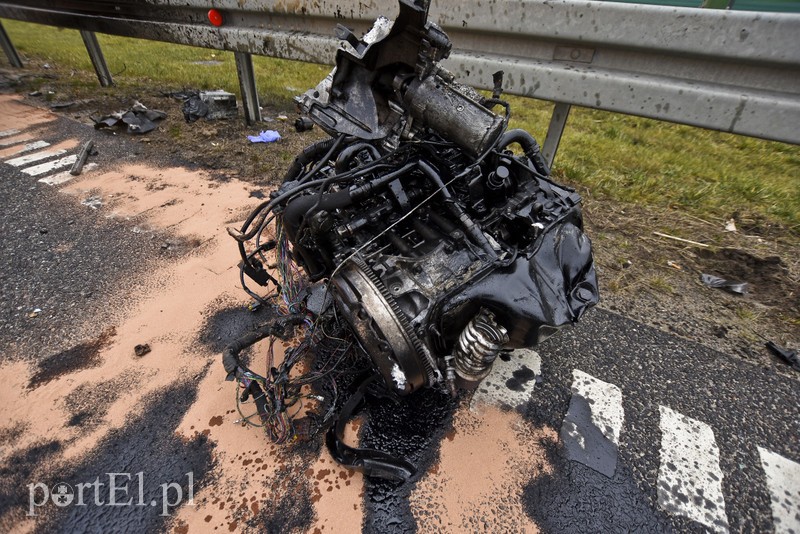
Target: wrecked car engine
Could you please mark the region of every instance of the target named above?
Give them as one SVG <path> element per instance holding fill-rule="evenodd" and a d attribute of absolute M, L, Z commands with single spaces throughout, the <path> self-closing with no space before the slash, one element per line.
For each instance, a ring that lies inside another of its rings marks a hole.
<path fill-rule="evenodd" d="M 280 443 L 303 433 L 289 415 L 299 397 L 322 399 L 302 387 L 329 374 L 353 350 L 367 355 L 374 370 L 371 380 L 379 376 L 392 395 L 407 395 L 423 388 L 440 388 L 456 395 L 458 388 L 473 389 L 488 374 L 501 351 L 534 346 L 562 327 L 576 322 L 599 299 L 590 242 L 583 232 L 579 194 L 550 180 L 550 171 L 535 139 L 523 130 L 507 130 L 511 107 L 501 99 L 502 73 L 495 74 L 495 92 L 490 98 L 456 82 L 453 75 L 438 64 L 450 54 L 451 44 L 446 34 L 427 18 L 427 1 L 401 0 L 397 20 L 379 19 L 362 40 L 340 25 L 336 35 L 343 40 L 333 72 L 316 87 L 297 99 L 301 112 L 332 137 L 306 148 L 290 167 L 281 186 L 250 215 L 240 230 L 228 230 L 240 245 L 242 284 L 253 298 L 265 305 L 282 308 L 274 321 L 227 348 L 222 359 L 230 378 L 239 381 L 242 399 L 254 398 L 260 420 L 273 440 Z M 301 344 L 287 351 L 282 364 L 275 363 L 271 344 L 266 378 L 242 365 L 238 352 L 264 338 L 291 337 L 296 325 L 306 330 Z M 372 467 L 370 475 L 394 477 L 399 469 L 387 455 L 347 455 L 340 446 L 334 457 L 353 466 Z M 289 376 L 290 369 L 312 345 L 328 343 L 326 359 L 298 378 Z M 276 290 L 272 300 L 246 288 L 246 278 Z M 324 420 L 330 425 L 332 404 Z"/>

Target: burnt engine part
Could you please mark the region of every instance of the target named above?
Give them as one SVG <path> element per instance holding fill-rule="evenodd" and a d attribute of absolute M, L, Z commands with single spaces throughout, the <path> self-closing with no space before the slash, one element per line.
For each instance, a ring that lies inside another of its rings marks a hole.
<path fill-rule="evenodd" d="M 350 339 L 338 357 L 347 359 L 347 349 L 366 355 L 390 394 L 407 395 L 422 388 L 438 386 L 455 394 L 458 388 L 474 388 L 489 372 L 500 352 L 538 344 L 562 327 L 575 323 L 599 299 L 590 241 L 584 233 L 578 193 L 549 179 L 550 171 L 533 136 L 522 130 L 507 130 L 510 106 L 500 99 L 502 73 L 494 74 L 495 91 L 490 99 L 459 83 L 438 63 L 449 55 L 451 44 L 446 34 L 427 18 L 427 0 L 400 0 L 400 13 L 394 22 L 381 18 L 361 40 L 341 25 L 336 31 L 343 41 L 333 72 L 314 89 L 296 99 L 301 112 L 332 137 L 304 149 L 289 168 L 281 186 L 250 214 L 241 229 L 228 231 L 239 242 L 242 287 L 258 302 L 278 308 L 304 331 L 303 347 L 323 339 Z M 226 353 L 225 368 L 244 390 L 257 393 L 253 379 L 270 402 L 261 415 L 263 421 L 279 421 L 278 429 L 291 424 L 282 417 L 277 420 L 273 412 L 285 409 L 287 395 L 269 390 L 313 381 L 287 378 L 291 365 L 270 366 L 271 377 L 260 377 L 242 365 L 237 356 L 241 343 Z M 349 465 L 368 466 L 378 476 L 395 477 L 409 472 L 408 466 L 375 451 L 361 455 L 337 442 L 337 424 L 327 440 L 336 457 Z M 245 277 L 276 291 L 270 299 L 247 288 Z M 360 398 L 348 404 L 344 419 L 363 402 L 363 389 Z M 269 327 L 245 341 L 275 335 Z M 338 365 L 327 362 L 317 374 L 327 375 Z M 296 362 L 299 352 L 292 349 L 285 359 Z M 265 265 L 276 264 L 278 273 L 273 276 Z M 329 336 L 330 327 L 345 333 Z"/>

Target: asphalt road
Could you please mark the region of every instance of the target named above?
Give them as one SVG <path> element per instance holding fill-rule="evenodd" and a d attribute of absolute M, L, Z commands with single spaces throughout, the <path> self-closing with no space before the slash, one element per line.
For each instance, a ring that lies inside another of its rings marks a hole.
<path fill-rule="evenodd" d="M 800 468 L 800 375 L 778 362 L 761 367 L 646 326 L 598 307 L 574 328 L 563 331 L 533 352 L 518 353 L 508 362 L 501 362 L 479 395 L 518 413 L 535 427 L 548 426 L 560 430 L 561 440 L 545 449 L 552 472 L 534 477 L 521 490 L 525 513 L 545 532 L 800 531 Z M 0 238 L 5 259 L 0 266 L 0 292 L 4 302 L 0 332 L 3 363 L 23 357 L 33 364 L 74 346 L 81 338 L 75 332 L 99 331 L 119 315 L 103 312 L 108 302 L 119 302 L 120 292 L 135 290 L 135 280 L 157 265 L 181 261 L 181 252 L 159 247 L 161 241 L 131 231 L 131 222 L 107 218 L 10 166 L 0 162 Z M 195 398 L 197 380 L 176 385 L 150 401 L 145 410 L 103 442 L 101 448 L 54 481 L 114 470 L 114 458 L 146 454 L 148 471 L 195 472 L 200 486 L 213 485 L 211 444 L 202 438 L 188 441 L 176 439 L 173 432 Z M 364 442 L 402 451 L 424 471 L 433 466 L 446 431 L 452 426 L 453 402 L 435 393 L 407 399 L 402 406 L 375 406 L 362 434 Z M 364 531 L 377 532 L 426 530 L 411 513 L 408 497 L 419 477 L 401 487 L 366 481 L 363 497 Z M 79 530 L 100 526 L 107 529 L 129 526 L 158 530 L 167 528 L 168 521 L 154 510 L 132 518 L 135 509 L 103 510 L 52 515 L 42 526 L 56 530 Z M 56 438 L 34 450 L 12 451 L 0 460 L 7 482 L 0 485 L 0 512 L 20 503 L 15 487 L 24 487 L 33 468 L 61 450 Z M 262 525 L 310 527 L 309 496 L 293 501 L 304 510 L 292 510 L 292 504 L 282 503 Z M 54 121 L 49 142 L 82 132 L 71 120 Z M 229 336 L 234 334 L 237 314 L 221 308 L 216 327 Z M 393 423 L 404 419 L 418 422 L 410 427 Z M 28 316 L 37 307 L 43 310 L 36 318 Z M 125 157 L 135 161 L 135 153 L 123 150 Z M 54 247 L 65 251 L 54 260 Z"/>

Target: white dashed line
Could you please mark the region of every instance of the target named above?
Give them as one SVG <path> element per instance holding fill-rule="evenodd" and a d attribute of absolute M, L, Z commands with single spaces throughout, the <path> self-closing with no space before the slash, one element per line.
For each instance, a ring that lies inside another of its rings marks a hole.
<path fill-rule="evenodd" d="M 473 396 L 470 405 L 470 409 L 477 410 L 480 405 L 505 405 L 514 408 L 527 403 L 531 396 L 536 381 L 536 377 L 541 375 L 541 359 L 537 352 L 527 349 L 515 349 L 509 356 L 509 361 L 503 361 L 500 356 L 495 360 L 491 372 L 479 385 Z"/>
<path fill-rule="evenodd" d="M 772 513 L 776 534 L 792 533 L 800 534 L 800 465 L 764 448 L 758 447 L 762 467 L 766 475 L 767 483 L 770 492 Z"/>
<path fill-rule="evenodd" d="M 61 155 L 67 152 L 64 148 L 59 150 L 44 151 L 7 160 L 5 163 L 17 167 L 21 167 L 37 161 Z"/>
<path fill-rule="evenodd" d="M 20 133 L 20 131 L 15 129 L 8 129 L 10 130 L 0 131 L 0 138 L 9 137 L 9 136 L 16 135 Z"/>
<path fill-rule="evenodd" d="M 56 174 L 39 179 L 38 181 L 45 184 L 52 186 L 60 185 L 69 181 L 76 176 L 71 175 L 69 171 L 65 171 Z M 97 163 L 87 163 L 83 168 L 83 174 L 97 167 Z"/>
<path fill-rule="evenodd" d="M 622 391 L 616 385 L 602 381 L 576 368 L 573 372 L 572 394 L 569 407 L 561 427 L 560 436 L 565 448 L 566 454 L 569 459 L 583 464 L 608 477 L 614 477 L 618 456 L 619 438 L 624 420 L 624 412 L 622 404 Z"/>
<path fill-rule="evenodd" d="M 29 136 L 21 139 L 10 139 L 0 140 L 0 148 L 4 148 L 14 146 L 30 140 Z"/>
<path fill-rule="evenodd" d="M 624 419 L 624 413 L 622 403 L 622 392 L 616 385 L 602 381 L 582 371 L 575 369 L 573 373 L 572 393 L 579 395 L 586 399 L 591 409 L 591 419 L 594 425 L 602 432 L 604 436 L 618 446 L 620 434 Z"/>
<path fill-rule="evenodd" d="M 77 155 L 71 155 L 57 160 L 30 167 L 22 170 L 22 172 L 32 176 L 38 176 L 63 167 L 71 165 L 77 160 Z"/>
<path fill-rule="evenodd" d="M 36 141 L 34 142 L 25 144 L 25 145 L 16 149 L 13 155 L 33 151 L 31 150 L 36 150 L 50 146 L 50 143 L 43 141 Z"/>
<path fill-rule="evenodd" d="M 704 525 L 712 531 L 726 533 L 729 529 L 721 483 L 723 475 L 719 465 L 719 451 L 712 428 L 705 423 L 688 417 L 663 406 L 659 406 L 662 437 L 660 452 L 661 460 L 659 468 L 657 493 L 659 506 L 670 513 L 687 517 Z"/>

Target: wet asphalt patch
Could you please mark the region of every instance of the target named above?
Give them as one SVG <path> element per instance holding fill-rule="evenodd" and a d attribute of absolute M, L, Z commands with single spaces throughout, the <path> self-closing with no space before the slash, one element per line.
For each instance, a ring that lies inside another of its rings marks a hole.
<path fill-rule="evenodd" d="M 628 467 L 620 462 L 614 476 L 610 478 L 579 462 L 568 459 L 569 454 L 561 443 L 543 442 L 549 463 L 553 469 L 552 474 L 541 474 L 527 484 L 523 491 L 523 504 L 528 514 L 544 532 L 574 533 L 595 532 L 668 532 L 672 530 L 672 526 L 665 514 L 652 509 L 648 500 L 635 484 L 630 483 L 632 475 Z"/>
<path fill-rule="evenodd" d="M 9 532 L 15 519 L 21 520 L 28 511 L 28 490 L 27 485 L 31 483 L 35 476 L 55 469 L 53 457 L 61 453 L 64 445 L 58 440 L 51 440 L 37 443 L 24 449 L 15 451 L 4 459 L 0 466 L 0 517 L 4 519 L 0 524 L 0 530 Z M 49 473 L 47 479 L 42 482 L 50 482 Z M 7 522 L 13 523 L 3 525 Z"/>
<path fill-rule="evenodd" d="M 167 495 L 168 504 L 176 499 L 179 486 L 185 504 L 191 491 L 195 495 L 210 482 L 207 477 L 213 466 L 213 446 L 203 434 L 199 433 L 190 438 L 180 437 L 175 430 L 196 398 L 197 386 L 204 372 L 152 394 L 140 413 L 132 417 L 123 428 L 113 430 L 83 458 L 76 463 L 46 474 L 49 488 L 61 482 L 68 483 L 74 491 L 78 483 L 93 483 L 98 477 L 104 484 L 96 494 L 94 487 L 86 490 L 87 506 L 42 507 L 42 520 L 36 529 L 57 532 L 121 532 L 125 531 L 152 532 L 164 530 L 177 506 L 164 505 L 164 484 L 176 484 Z M 130 480 L 124 477 L 117 479 L 117 484 L 127 484 L 128 492 L 117 491 L 117 503 L 133 498 L 133 505 L 110 506 L 109 473 L 122 473 L 132 475 Z M 95 498 L 106 505 L 95 506 Z M 141 483 L 137 475 L 141 472 Z M 167 515 L 161 515 L 166 508 Z"/>
<path fill-rule="evenodd" d="M 360 446 L 385 451 L 409 461 L 416 467 L 416 472 L 408 481 L 401 483 L 378 479 L 365 478 L 364 518 L 363 533 L 400 533 L 417 532 L 416 520 L 412 514 L 409 498 L 417 483 L 438 459 L 441 440 L 452 427 L 454 412 L 458 405 L 458 399 L 453 399 L 447 394 L 427 389 L 396 401 L 389 398 L 377 399 L 370 403 L 366 410 L 366 421 L 362 428 Z M 423 518 L 430 511 L 424 510 L 419 512 Z"/>
<path fill-rule="evenodd" d="M 85 432 L 93 429 L 101 424 L 110 407 L 120 396 L 140 383 L 142 378 L 136 369 L 131 369 L 111 379 L 93 383 L 85 383 L 72 390 L 64 399 L 65 406 L 71 417 L 66 426 L 78 426 Z"/>

